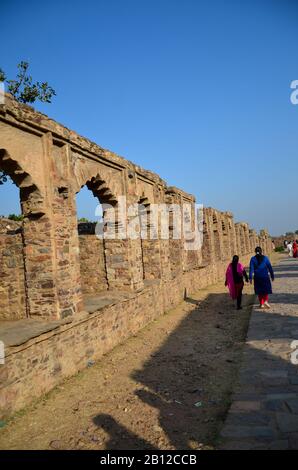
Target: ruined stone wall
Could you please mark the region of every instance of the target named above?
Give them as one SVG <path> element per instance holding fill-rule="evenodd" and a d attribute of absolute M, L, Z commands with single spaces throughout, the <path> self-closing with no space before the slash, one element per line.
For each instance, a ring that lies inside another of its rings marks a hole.
<path fill-rule="evenodd" d="M 80 263 L 81 286 L 83 294 L 94 294 L 108 289 L 107 275 L 106 270 L 104 248 L 104 244 L 102 239 L 98 239 L 95 235 L 89 234 L 79 235 Z"/>
<path fill-rule="evenodd" d="M 89 360 L 97 360 L 117 345 L 171 308 L 177 306 L 184 298 L 197 290 L 224 279 L 226 267 L 226 262 L 221 261 L 212 265 L 184 273 L 172 280 L 164 281 L 157 281 L 129 298 L 90 314 L 86 313 L 75 320 L 66 323 L 29 340 L 24 340 L 21 344 L 7 345 L 5 365 L 0 366 L 0 418 L 6 418 L 15 411 L 29 404 L 36 398 L 47 392 L 68 377 L 87 367 Z M 249 261 L 249 256 L 242 260 L 246 266 Z"/>
<path fill-rule="evenodd" d="M 0 320 L 16 320 L 26 318 L 25 285 L 24 260 L 22 235 L 20 230 L 21 224 L 2 218 L 0 221 L 0 277 L 1 281 L 0 286 Z"/>
<path fill-rule="evenodd" d="M 256 245 L 261 244 L 266 254 L 270 254 L 271 242 L 267 231 L 257 235 L 245 223 L 235 224 L 232 214 L 210 208 L 204 209 L 204 236 L 202 249 L 191 249 L 195 240 L 195 197 L 175 187 L 170 187 L 158 176 L 91 142 L 29 107 L 16 102 L 6 95 L 5 104 L 0 106 L 0 169 L 8 174 L 19 188 L 23 218 L 20 231 L 11 234 L 0 227 L 0 266 L 1 318 L 12 320 L 23 319 L 46 326 L 46 333 L 33 334 L 30 338 L 22 336 L 17 343 L 5 343 L 6 363 L 0 367 L 0 414 L 8 414 L 30 402 L 32 398 L 49 390 L 66 377 L 85 367 L 88 358 L 96 359 L 164 312 L 175 306 L 191 293 L 224 278 L 225 270 L 233 254 L 239 254 L 243 263 L 247 263 Z M 127 225 L 133 224 L 139 227 L 135 238 L 97 239 L 90 225 L 78 227 L 75 196 L 85 185 L 104 206 L 103 223 L 105 228 L 114 228 L 117 234 L 121 234 Z M 154 229 L 146 218 L 145 231 L 156 230 L 155 239 L 141 238 L 142 218 L 151 213 L 156 204 L 167 204 L 170 239 L 163 238 L 160 222 Z M 109 305 L 88 313 L 86 301 L 103 292 L 105 297 L 114 293 L 126 295 L 125 300 L 115 300 Z M 174 235 L 173 204 L 178 204 L 182 210 L 183 237 L 176 239 Z M 121 218 L 121 201 L 124 195 L 130 210 Z"/>

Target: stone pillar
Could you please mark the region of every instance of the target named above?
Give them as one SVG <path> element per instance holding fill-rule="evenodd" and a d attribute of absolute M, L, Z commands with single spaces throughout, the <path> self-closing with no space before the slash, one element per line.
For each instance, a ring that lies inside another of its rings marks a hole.
<path fill-rule="evenodd" d="M 54 189 L 54 195 L 52 206 L 55 223 L 54 230 L 57 264 L 56 266 L 58 287 L 57 292 L 61 318 L 75 314 L 83 309 L 83 304 L 81 284 L 80 263 L 80 256 L 78 230 L 78 225 L 75 202 L 75 194 L 71 188 L 59 187 Z"/>
<path fill-rule="evenodd" d="M 224 252 L 223 245 L 222 229 L 220 215 L 219 211 L 213 210 L 213 231 L 214 245 L 215 261 L 217 262 L 223 259 L 223 250 Z"/>
<path fill-rule="evenodd" d="M 168 239 L 169 247 L 169 257 L 170 265 L 171 279 L 174 279 L 179 276 L 182 275 L 183 271 L 187 269 L 187 254 L 184 248 L 183 223 L 183 218 L 184 216 L 182 203 L 182 199 L 174 188 L 169 190 L 166 200 L 169 216 L 169 241 Z M 179 224 L 181 229 L 180 238 L 176 238 L 174 231 L 174 224 Z M 178 211 L 173 208 L 177 205 Z"/>
<path fill-rule="evenodd" d="M 127 227 L 119 227 L 118 209 L 112 208 L 104 211 L 104 223 L 109 225 L 109 231 L 104 233 L 104 239 L 106 266 L 109 289 L 122 290 L 140 290 L 143 286 L 144 274 L 142 256 L 142 251 L 140 235 L 140 228 L 137 204 L 135 207 L 131 206 L 130 211 L 126 216 Z M 136 227 L 135 232 L 137 236 L 136 239 L 131 238 L 130 228 L 132 229 Z M 108 233 L 114 232 L 115 238 L 111 237 Z"/>
<path fill-rule="evenodd" d="M 222 212 L 221 217 L 222 235 L 223 243 L 223 247 L 222 260 L 230 260 L 232 255 L 231 252 L 231 247 L 230 238 L 229 227 L 228 218 L 226 214 Z"/>
<path fill-rule="evenodd" d="M 141 241 L 142 257 L 144 277 L 145 280 L 162 279 L 161 254 L 160 235 L 158 225 L 158 214 L 156 214 L 157 220 L 155 218 L 150 209 L 150 205 L 142 205 L 142 210 L 139 214 L 140 218 L 141 234 Z"/>
<path fill-rule="evenodd" d="M 230 243 L 230 247 L 232 256 L 237 254 L 238 250 L 237 249 L 237 242 L 236 231 L 234 222 L 232 214 L 229 214 L 229 225 Z"/>
<path fill-rule="evenodd" d="M 56 319 L 60 318 L 57 291 L 57 287 L 52 239 L 52 233 L 51 231 L 52 225 L 47 215 L 34 218 L 30 217 L 25 217 L 23 223 L 23 231 L 24 253 L 25 276 L 26 298 L 28 316 L 49 319 Z"/>
<path fill-rule="evenodd" d="M 249 228 L 248 224 L 245 223 L 244 226 L 245 245 L 245 249 L 246 251 L 245 253 L 246 255 L 250 253 L 250 245 L 249 232 Z"/>
<path fill-rule="evenodd" d="M 20 189 L 20 199 L 22 211 L 24 218 L 22 235 L 23 239 L 24 253 L 25 290 L 26 304 L 26 313 L 27 317 L 35 317 L 49 319 L 59 319 L 59 309 L 57 293 L 57 285 L 55 259 L 55 246 L 53 236 L 53 219 L 49 207 L 50 205 L 47 197 L 47 193 L 44 189 L 40 190 L 35 181 L 33 181 L 31 176 L 23 170 L 18 162 L 12 159 L 10 155 L 4 150 L 0 150 L 0 166 L 3 171 L 10 176 L 15 183 Z M 41 174 L 40 183 L 43 188 L 43 174 Z"/>
<path fill-rule="evenodd" d="M 236 239 L 237 253 L 238 256 L 241 257 L 243 253 L 242 250 L 241 233 L 241 227 L 239 223 L 236 223 L 235 226 Z"/>
<path fill-rule="evenodd" d="M 196 216 L 195 211 L 196 209 L 194 201 L 186 201 L 181 198 L 181 205 L 183 213 L 183 218 L 182 223 L 183 229 L 182 248 L 184 253 L 184 257 L 183 266 L 184 271 L 189 271 L 198 267 L 201 263 L 201 250 L 197 245 L 199 242 L 196 231 L 198 230 Z"/>
<path fill-rule="evenodd" d="M 211 264 L 215 262 L 215 252 L 214 241 L 213 222 L 212 209 L 208 208 L 204 208 L 203 234 L 203 239 L 202 256 L 204 264 Z"/>

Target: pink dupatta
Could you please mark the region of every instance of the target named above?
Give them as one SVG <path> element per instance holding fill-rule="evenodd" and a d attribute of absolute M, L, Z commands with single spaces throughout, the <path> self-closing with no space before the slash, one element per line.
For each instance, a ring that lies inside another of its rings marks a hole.
<path fill-rule="evenodd" d="M 233 275 L 232 264 L 230 264 L 227 269 L 226 274 L 226 281 L 228 289 L 229 289 L 230 295 L 235 301 L 236 297 L 236 290 Z M 238 263 L 237 267 L 237 271 L 239 275 L 243 275 L 244 267 L 241 263 Z"/>

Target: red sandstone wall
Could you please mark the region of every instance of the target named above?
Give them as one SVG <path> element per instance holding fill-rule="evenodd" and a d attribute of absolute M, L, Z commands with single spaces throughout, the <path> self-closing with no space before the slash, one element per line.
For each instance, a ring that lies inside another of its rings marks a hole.
<path fill-rule="evenodd" d="M 224 278 L 226 262 L 221 261 L 215 264 L 181 274 L 176 279 L 154 283 L 128 299 L 104 308 L 92 314 L 87 314 L 81 319 L 59 327 L 52 331 L 34 338 L 19 346 L 7 347 L 5 364 L 0 369 L 0 418 L 6 417 L 21 408 L 29 404 L 34 399 L 47 392 L 66 378 L 85 368 L 90 359 L 97 360 L 114 347 L 137 332 L 147 324 L 181 302 L 184 296 Z M 250 257 L 245 257 L 242 262 L 248 263 Z"/>
<path fill-rule="evenodd" d="M 23 248 L 22 234 L 13 231 L 21 225 L 1 218 L 0 225 L 0 277 L 1 281 L 0 288 L 0 320 L 14 320 L 26 318 L 25 295 L 25 282 L 24 271 Z"/>
<path fill-rule="evenodd" d="M 99 239 L 93 233 L 88 235 L 79 235 L 80 261 L 80 269 L 82 290 L 83 294 L 92 294 L 108 289 L 105 260 L 103 240 Z"/>

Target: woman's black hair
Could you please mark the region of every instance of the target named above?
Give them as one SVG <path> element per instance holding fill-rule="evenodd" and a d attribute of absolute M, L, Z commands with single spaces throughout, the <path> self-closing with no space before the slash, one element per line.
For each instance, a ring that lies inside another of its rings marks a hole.
<path fill-rule="evenodd" d="M 255 251 L 257 260 L 259 265 L 261 264 L 264 258 L 263 254 L 262 249 L 259 245 L 258 247 L 256 247 Z"/>
<path fill-rule="evenodd" d="M 232 264 L 237 264 L 239 261 L 239 256 L 238 255 L 234 255 L 232 260 Z"/>
<path fill-rule="evenodd" d="M 232 269 L 234 281 L 236 280 L 234 279 L 237 279 L 238 270 L 237 269 L 239 260 L 239 256 L 235 255 L 234 254 L 232 261 Z"/>

